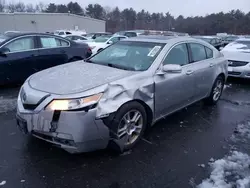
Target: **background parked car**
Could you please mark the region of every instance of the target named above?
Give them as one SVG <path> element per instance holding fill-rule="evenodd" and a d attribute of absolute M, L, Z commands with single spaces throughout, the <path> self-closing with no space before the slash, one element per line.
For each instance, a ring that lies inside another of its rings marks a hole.
<path fill-rule="evenodd" d="M 57 30 L 53 33 L 56 35 L 58 35 L 62 37 L 65 37 L 69 35 L 81 35 L 79 36 L 84 35 L 87 33 L 85 31 L 81 31 L 69 30 Z"/>
<path fill-rule="evenodd" d="M 227 58 L 229 62 L 228 67 L 228 75 L 232 77 L 250 78 L 250 39 L 244 38 L 242 38 L 230 43 L 221 51 L 225 57 L 226 58 Z"/>
<path fill-rule="evenodd" d="M 92 54 L 91 50 L 87 44 L 81 44 L 58 36 L 47 34 L 31 33 L 21 34 L 17 34 L 5 35 L 0 36 L 0 85 L 15 83 L 18 83 L 23 81 L 32 74 L 41 70 L 58 65 L 77 60 L 83 59 L 90 56 Z"/>
<path fill-rule="evenodd" d="M 106 35 L 108 36 L 104 36 L 98 37 L 92 41 L 88 42 L 86 42 L 90 47 L 92 51 L 93 55 L 94 54 L 98 52 L 112 44 L 117 42 L 123 39 L 127 38 L 129 37 L 123 36 L 118 36 Z"/>
<path fill-rule="evenodd" d="M 82 35 L 89 39 L 96 39 L 97 37 L 104 36 L 108 36 L 113 34 L 109 32 L 97 32 L 95 33 L 91 33 L 84 35 Z"/>
<path fill-rule="evenodd" d="M 114 36 L 120 36 L 133 37 L 137 37 L 139 35 L 144 33 L 144 30 L 132 30 L 128 31 L 120 31 L 114 34 Z"/>
<path fill-rule="evenodd" d="M 64 38 L 66 38 L 70 40 L 72 40 L 76 42 L 85 42 L 89 40 L 89 39 L 83 36 L 77 35 L 69 35 Z"/>
<path fill-rule="evenodd" d="M 222 38 L 224 45 L 225 46 L 230 43 L 240 38 L 239 36 L 233 35 L 228 35 L 230 36 L 223 37 L 223 40 Z"/>
<path fill-rule="evenodd" d="M 224 46 L 223 42 L 222 41 L 219 37 L 215 36 L 192 36 L 195 38 L 203 40 L 209 43 L 214 46 L 217 50 L 221 50 Z"/>

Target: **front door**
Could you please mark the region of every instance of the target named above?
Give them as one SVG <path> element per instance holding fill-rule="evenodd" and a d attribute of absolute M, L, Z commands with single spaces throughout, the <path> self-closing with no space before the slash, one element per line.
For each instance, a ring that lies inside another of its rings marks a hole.
<path fill-rule="evenodd" d="M 6 83 L 18 83 L 23 81 L 27 78 L 32 74 L 34 73 L 33 67 L 33 63 L 36 62 L 36 59 L 38 55 L 38 51 L 36 49 L 36 44 L 33 36 L 25 36 L 12 41 L 3 46 L 3 47 L 7 49 L 8 52 L 5 53 L 5 56 L 1 56 L 0 59 L 0 68 L 2 71 L 1 78 L 1 82 Z"/>
<path fill-rule="evenodd" d="M 182 66 L 182 73 L 165 73 L 164 75 L 156 73 L 154 77 L 155 85 L 155 118 L 159 118 L 175 111 L 193 102 L 194 89 L 194 85 L 193 68 L 189 63 L 189 58 L 187 46 L 184 42 L 173 47 L 167 55 L 163 62 L 163 66 L 167 64 L 177 64 Z"/>

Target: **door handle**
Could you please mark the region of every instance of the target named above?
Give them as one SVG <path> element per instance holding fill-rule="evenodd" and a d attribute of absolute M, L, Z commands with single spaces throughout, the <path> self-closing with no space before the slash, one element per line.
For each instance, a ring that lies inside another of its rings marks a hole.
<path fill-rule="evenodd" d="M 212 63 L 210 63 L 210 67 L 213 67 L 215 65 Z"/>
<path fill-rule="evenodd" d="M 188 75 L 194 74 L 193 73 L 194 71 L 193 70 L 189 70 L 185 73 Z"/>
<path fill-rule="evenodd" d="M 66 51 L 65 50 L 61 50 L 61 53 L 66 53 Z"/>

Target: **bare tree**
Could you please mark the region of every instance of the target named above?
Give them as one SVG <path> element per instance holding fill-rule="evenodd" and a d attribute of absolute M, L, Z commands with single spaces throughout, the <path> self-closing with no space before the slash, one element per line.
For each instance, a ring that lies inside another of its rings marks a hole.
<path fill-rule="evenodd" d="M 36 11 L 33 5 L 34 4 L 27 4 L 26 7 L 26 12 L 35 12 Z"/>
<path fill-rule="evenodd" d="M 15 12 L 25 12 L 25 10 L 26 8 L 24 3 L 23 2 L 19 2 L 15 4 Z"/>
<path fill-rule="evenodd" d="M 5 6 L 6 5 L 5 0 L 0 0 L 0 12 L 4 12 Z"/>
<path fill-rule="evenodd" d="M 37 12 L 44 12 L 46 8 L 46 5 L 42 2 L 40 2 L 36 5 L 35 10 Z"/>
<path fill-rule="evenodd" d="M 14 13 L 16 9 L 14 2 L 9 2 L 11 3 L 8 3 L 7 7 L 5 8 L 7 8 L 7 12 Z"/>

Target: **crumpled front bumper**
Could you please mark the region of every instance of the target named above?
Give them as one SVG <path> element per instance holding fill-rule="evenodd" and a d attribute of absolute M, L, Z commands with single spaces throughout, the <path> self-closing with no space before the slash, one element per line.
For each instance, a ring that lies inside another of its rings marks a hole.
<path fill-rule="evenodd" d="M 27 132 L 38 138 L 54 144 L 59 147 L 71 153 L 87 152 L 106 148 L 109 142 L 109 128 L 105 125 L 101 119 L 97 120 L 96 117 L 96 108 L 92 109 L 87 112 L 83 111 L 61 111 L 58 120 L 55 122 L 53 122 L 54 111 L 50 111 L 42 110 L 38 112 L 33 112 L 25 110 L 21 101 L 18 97 L 17 110 L 17 116 L 22 119 L 26 121 L 27 127 Z"/>

